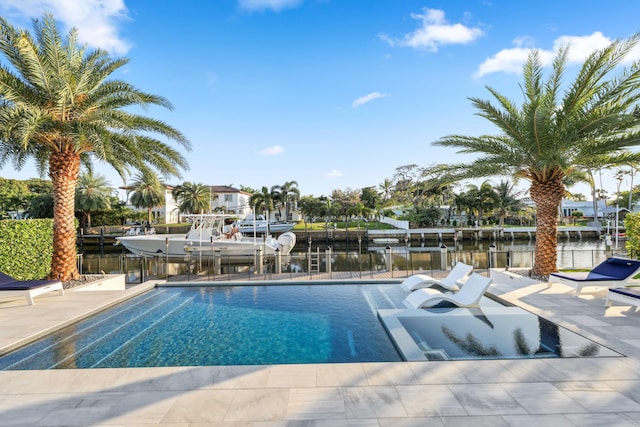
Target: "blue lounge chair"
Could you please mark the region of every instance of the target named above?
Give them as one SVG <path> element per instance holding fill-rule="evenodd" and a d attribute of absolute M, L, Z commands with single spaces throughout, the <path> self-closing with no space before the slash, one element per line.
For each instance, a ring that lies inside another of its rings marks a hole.
<path fill-rule="evenodd" d="M 421 308 L 432 307 L 442 302 L 448 302 L 459 307 L 479 307 L 480 301 L 492 282 L 492 278 L 482 276 L 476 273 L 472 273 L 460 290 L 456 292 L 442 292 L 436 289 L 430 288 L 423 288 L 415 290 L 403 300 L 404 307 L 417 309 Z"/>
<path fill-rule="evenodd" d="M 48 292 L 59 291 L 60 295 L 64 295 L 63 285 L 61 281 L 53 280 L 31 280 L 21 281 L 1 272 L 0 273 L 0 298 L 25 296 L 29 305 L 35 305 L 34 297 Z"/>
<path fill-rule="evenodd" d="M 636 274 L 640 271 L 640 261 L 612 257 L 606 260 L 588 272 L 562 272 L 552 273 L 549 275 L 548 288 L 553 283 L 561 283 L 575 288 L 575 296 L 579 295 L 584 287 L 592 286 L 611 287 L 618 287 L 623 286 Z"/>

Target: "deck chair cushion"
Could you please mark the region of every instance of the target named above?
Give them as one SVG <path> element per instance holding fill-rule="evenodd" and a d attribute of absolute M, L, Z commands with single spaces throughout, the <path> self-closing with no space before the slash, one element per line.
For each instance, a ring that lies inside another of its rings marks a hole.
<path fill-rule="evenodd" d="M 616 258 L 609 258 L 604 262 L 595 267 L 591 272 L 615 278 L 619 280 L 623 280 L 635 272 L 640 266 L 640 261 L 628 260 Z"/>
<path fill-rule="evenodd" d="M 25 296 L 29 305 L 35 305 L 34 297 L 48 292 L 57 291 L 60 295 L 64 295 L 64 288 L 62 282 L 57 280 L 18 280 L 4 273 L 0 272 L 0 298 Z"/>
<path fill-rule="evenodd" d="M 611 287 L 624 285 L 636 272 L 640 271 L 640 261 L 612 257 L 604 261 L 588 272 L 570 272 L 560 273 L 556 272 L 549 275 L 549 287 L 552 282 L 556 282 L 571 286 L 576 289 L 575 296 L 579 295 L 583 287 L 588 286 L 604 286 Z"/>
<path fill-rule="evenodd" d="M 16 290 L 20 291 L 27 290 L 31 290 L 48 286 L 54 284 L 59 283 L 59 281 L 53 280 L 28 280 L 26 281 L 17 281 L 6 283 L 0 283 L 0 291 L 5 290 L 7 291 L 12 290 Z M 0 293 L 0 297 L 2 296 Z"/>

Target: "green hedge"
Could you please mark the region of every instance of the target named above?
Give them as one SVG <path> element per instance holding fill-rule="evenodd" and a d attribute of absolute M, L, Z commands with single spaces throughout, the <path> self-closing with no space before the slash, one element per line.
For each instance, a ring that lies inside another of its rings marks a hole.
<path fill-rule="evenodd" d="M 20 280 L 40 279 L 44 278 L 50 273 L 53 248 L 53 219 L 32 219 L 28 220 L 0 220 L 0 271 Z"/>
<path fill-rule="evenodd" d="M 627 252 L 630 258 L 634 259 L 638 259 L 640 256 L 640 213 L 629 213 L 625 216 L 625 220 L 624 222 L 625 226 L 626 238 L 626 246 Z"/>

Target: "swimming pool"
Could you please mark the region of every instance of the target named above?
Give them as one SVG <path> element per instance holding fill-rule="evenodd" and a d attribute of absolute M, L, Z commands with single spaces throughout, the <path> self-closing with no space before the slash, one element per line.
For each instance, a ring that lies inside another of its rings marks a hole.
<path fill-rule="evenodd" d="M 377 317 L 377 308 L 399 308 L 404 294 L 396 284 L 383 285 L 308 285 L 157 288 L 79 323 L 72 325 L 17 351 L 0 358 L 0 369 L 104 368 L 114 367 L 240 365 L 398 361 L 402 359 Z"/>
<path fill-rule="evenodd" d="M 319 284 L 182 287 L 159 287 L 41 339 L 30 345 L 0 357 L 0 370 L 235 365 L 364 362 L 415 360 L 448 360 L 494 358 L 568 357 L 620 356 L 611 350 L 517 307 L 508 307 L 484 296 L 480 308 L 466 309 L 443 307 L 424 310 L 406 310 L 401 301 L 408 295 L 397 283 L 385 284 Z"/>

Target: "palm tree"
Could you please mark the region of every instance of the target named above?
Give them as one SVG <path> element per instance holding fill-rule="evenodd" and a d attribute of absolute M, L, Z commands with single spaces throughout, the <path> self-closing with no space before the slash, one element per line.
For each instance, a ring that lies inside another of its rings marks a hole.
<path fill-rule="evenodd" d="M 77 183 L 75 195 L 75 205 L 78 210 L 84 213 L 86 220 L 86 226 L 91 228 L 91 211 L 111 209 L 111 198 L 116 190 L 110 186 L 110 184 L 104 176 L 100 175 L 94 175 L 92 171 L 88 171 L 80 175 Z"/>
<path fill-rule="evenodd" d="M 292 206 L 300 197 L 300 191 L 297 187 L 298 183 L 295 181 L 289 181 L 279 186 L 275 186 L 271 188 L 271 192 L 274 198 L 274 201 L 280 202 L 281 204 L 285 206 L 285 221 L 289 221 L 289 214 Z"/>
<path fill-rule="evenodd" d="M 261 192 L 257 192 L 251 195 L 249 202 L 252 208 L 256 214 L 259 212 L 266 211 L 266 217 L 267 221 L 269 220 L 270 212 L 274 207 L 274 199 L 273 195 L 266 186 L 262 186 Z"/>
<path fill-rule="evenodd" d="M 180 212 L 195 214 L 201 214 L 208 210 L 210 206 L 210 188 L 204 184 L 198 183 L 184 182 L 183 184 L 175 187 L 172 191 L 172 195 L 178 202 L 178 208 Z"/>
<path fill-rule="evenodd" d="M 151 212 L 152 208 L 165 206 L 166 202 L 165 194 L 166 192 L 166 185 L 160 180 L 156 174 L 147 170 L 137 174 L 133 182 L 129 186 L 133 191 L 129 199 L 130 203 L 137 208 L 147 208 L 147 223 L 150 224 L 152 220 Z"/>
<path fill-rule="evenodd" d="M 543 81 L 543 68 L 540 51 L 532 50 L 524 66 L 522 89 L 525 99 L 521 107 L 516 106 L 513 102 L 492 88 L 486 87 L 500 106 L 477 98 L 470 99 L 478 114 L 496 125 L 502 133 L 498 135 L 471 136 L 449 135 L 437 140 L 434 145 L 459 147 L 463 153 L 480 153 L 480 157 L 470 164 L 450 166 L 450 173 L 460 178 L 495 176 L 511 176 L 528 180 L 530 184 L 529 193 L 537 207 L 537 227 L 533 274 L 543 276 L 557 270 L 557 220 L 560 203 L 565 193 L 564 178 L 589 157 L 623 152 L 629 147 L 640 144 L 639 119 L 632 111 L 640 98 L 640 64 L 636 62 L 614 79 L 609 77 L 638 41 L 638 34 L 628 39 L 616 41 L 607 47 L 591 54 L 584 63 L 562 97 L 560 92 L 568 59 L 568 46 L 560 47 L 553 62 L 552 71 L 547 81 Z"/>
<path fill-rule="evenodd" d="M 393 191 L 393 180 L 387 178 L 378 186 L 382 194 L 383 204 L 389 200 Z"/>
<path fill-rule="evenodd" d="M 499 225 L 500 227 L 504 226 L 505 217 L 510 213 L 519 212 L 522 208 L 522 203 L 518 198 L 523 192 L 516 190 L 516 184 L 507 180 L 501 180 L 498 185 L 494 187 L 496 197 L 495 200 L 495 207 L 499 220 Z"/>
<path fill-rule="evenodd" d="M 72 29 L 65 38 L 59 34 L 53 15 L 45 13 L 42 20 L 33 20 L 33 36 L 28 31 L 14 28 L 4 18 L 0 18 L 0 51 L 11 66 L 0 67 L 0 166 L 11 160 L 16 169 L 21 169 L 28 158 L 34 158 L 42 176 L 47 169 L 53 185 L 54 211 L 53 253 L 50 277 L 65 281 L 79 277 L 76 262 L 76 232 L 74 224 L 74 196 L 81 164 L 85 164 L 88 170 L 94 160 L 110 164 L 124 180 L 130 171 L 154 168 L 166 176 L 179 176 L 179 170 L 188 167 L 184 157 L 164 142 L 154 137 L 156 134 L 175 141 L 189 150 L 189 142 L 180 132 L 161 121 L 133 113 L 131 107 L 156 105 L 171 109 L 171 105 L 165 98 L 143 92 L 124 81 L 108 78 L 129 62 L 127 58 L 111 59 L 105 50 L 87 51 L 86 47 L 78 45 L 77 29 Z"/>

